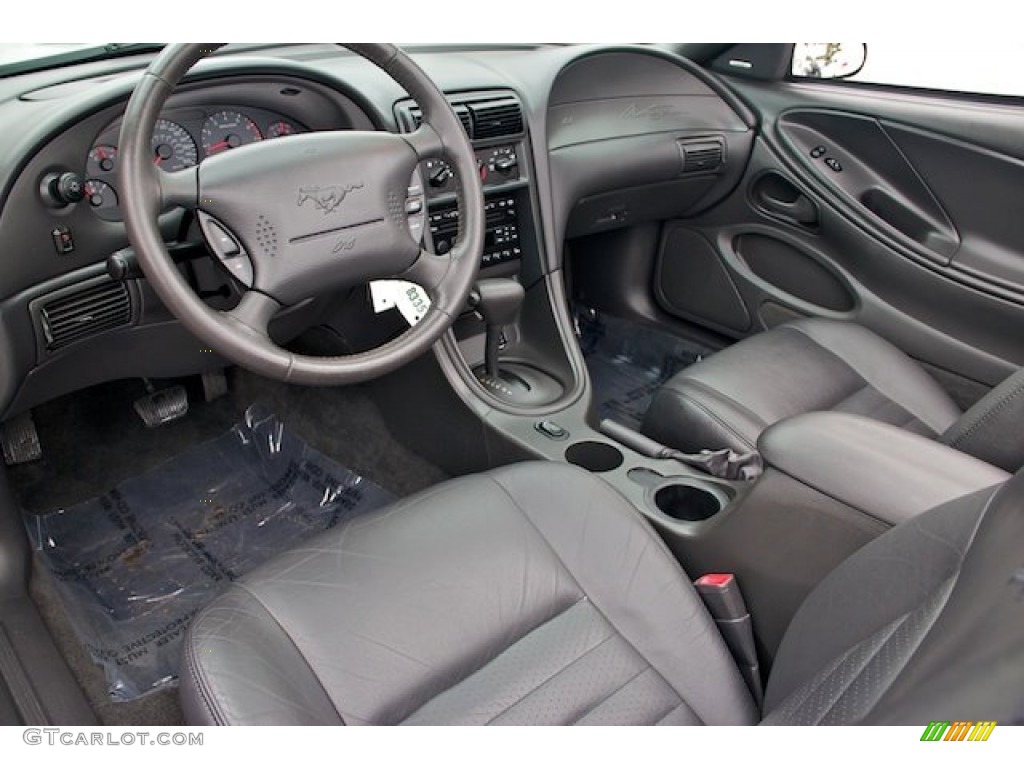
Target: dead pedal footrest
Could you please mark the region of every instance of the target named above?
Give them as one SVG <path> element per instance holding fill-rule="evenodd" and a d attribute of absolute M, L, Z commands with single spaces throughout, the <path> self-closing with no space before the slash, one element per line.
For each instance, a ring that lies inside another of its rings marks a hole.
<path fill-rule="evenodd" d="M 5 463 L 10 466 L 26 463 L 40 459 L 42 455 L 42 451 L 37 431 L 30 411 L 26 411 L 0 425 L 0 438 Z"/>

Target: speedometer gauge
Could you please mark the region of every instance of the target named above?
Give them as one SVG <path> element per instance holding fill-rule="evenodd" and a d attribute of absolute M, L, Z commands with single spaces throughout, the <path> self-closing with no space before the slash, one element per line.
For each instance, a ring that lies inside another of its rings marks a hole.
<path fill-rule="evenodd" d="M 153 157 L 157 166 L 166 171 L 171 172 L 194 166 L 198 163 L 198 151 L 195 141 L 187 131 L 180 125 L 165 119 L 161 119 L 156 122 L 152 139 Z"/>
<path fill-rule="evenodd" d="M 208 117 L 203 126 L 201 139 L 203 148 L 207 156 L 212 155 L 247 144 L 261 141 L 264 137 L 253 120 L 239 112 L 230 110 L 223 110 Z"/>

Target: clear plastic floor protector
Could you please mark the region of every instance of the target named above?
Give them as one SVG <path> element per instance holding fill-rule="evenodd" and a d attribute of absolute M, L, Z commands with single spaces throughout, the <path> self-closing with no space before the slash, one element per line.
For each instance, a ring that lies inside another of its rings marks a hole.
<path fill-rule="evenodd" d="M 658 387 L 681 370 L 710 355 L 708 350 L 674 336 L 638 324 L 602 316 L 595 319 L 579 317 L 580 341 L 592 382 L 599 419 L 609 418 L 637 430 Z"/>
<path fill-rule="evenodd" d="M 262 562 L 325 529 L 393 501 L 393 495 L 312 449 L 270 414 L 254 405 L 230 432 L 175 457 L 146 474 L 125 481 L 105 495 L 56 512 L 26 518 L 29 533 L 45 565 L 55 577 L 57 590 L 80 640 L 96 662 L 104 668 L 113 701 L 128 701 L 176 682 L 183 635 L 192 616 L 228 584 Z"/>

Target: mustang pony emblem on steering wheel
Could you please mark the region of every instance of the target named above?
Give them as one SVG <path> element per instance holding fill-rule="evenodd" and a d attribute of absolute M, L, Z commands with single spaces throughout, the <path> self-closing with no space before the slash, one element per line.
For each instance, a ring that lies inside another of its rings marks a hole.
<path fill-rule="evenodd" d="M 326 215 L 336 210 L 350 192 L 364 187 L 363 181 L 354 184 L 344 185 L 334 185 L 323 187 L 317 186 L 299 188 L 297 206 L 301 207 L 308 201 L 313 201 L 315 208 L 320 210 Z"/>

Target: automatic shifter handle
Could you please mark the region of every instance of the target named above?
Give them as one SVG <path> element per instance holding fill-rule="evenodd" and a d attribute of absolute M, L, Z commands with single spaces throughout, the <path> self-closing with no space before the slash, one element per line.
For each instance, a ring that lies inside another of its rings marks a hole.
<path fill-rule="evenodd" d="M 485 363 L 486 373 L 493 377 L 498 377 L 498 357 L 501 333 L 504 326 L 514 323 L 518 316 L 520 308 L 525 298 L 525 291 L 520 283 L 512 279 L 500 278 L 479 280 L 473 291 L 474 307 L 483 318 L 486 324 L 486 340 Z"/>

